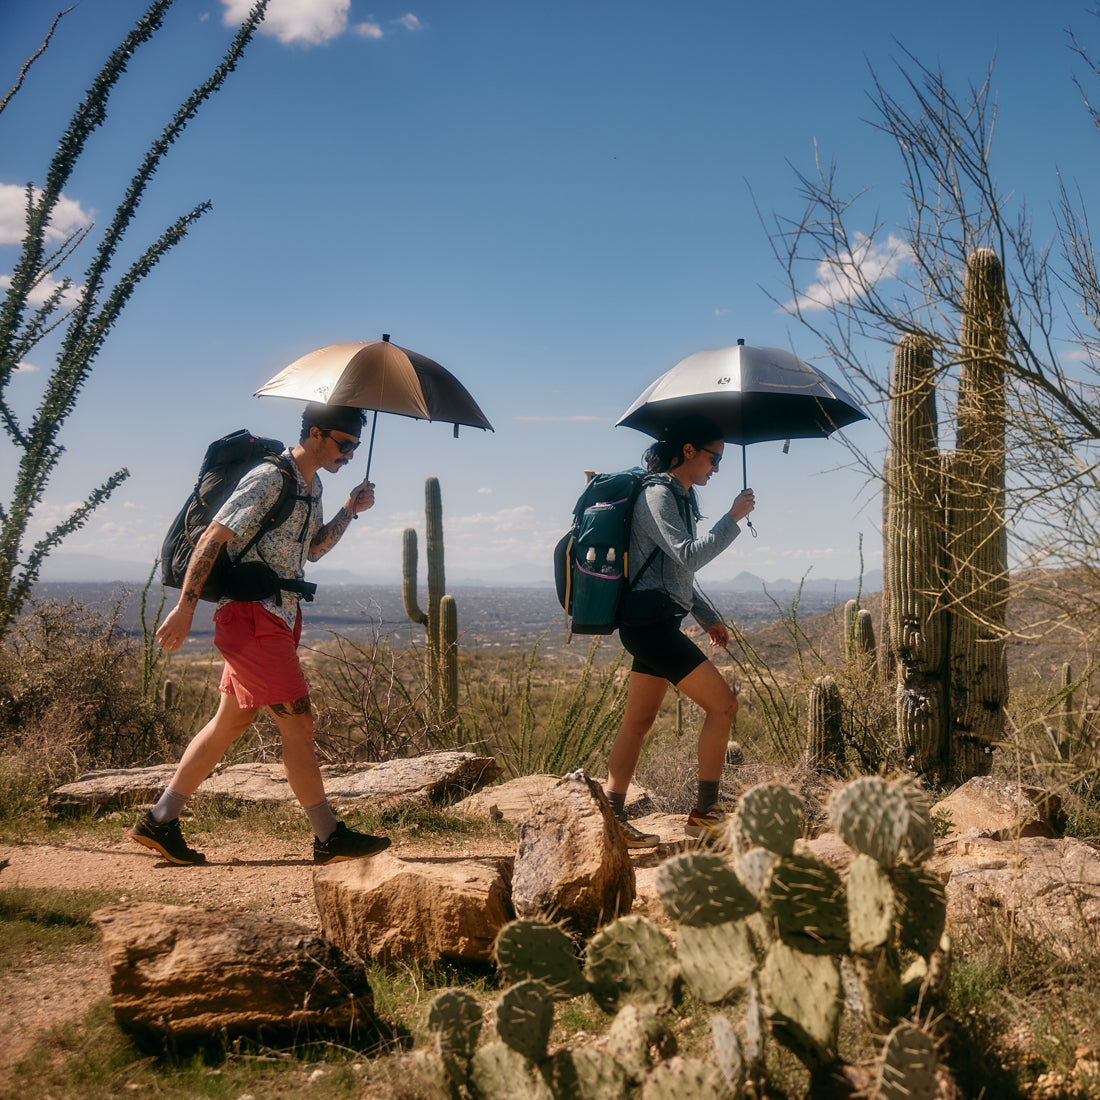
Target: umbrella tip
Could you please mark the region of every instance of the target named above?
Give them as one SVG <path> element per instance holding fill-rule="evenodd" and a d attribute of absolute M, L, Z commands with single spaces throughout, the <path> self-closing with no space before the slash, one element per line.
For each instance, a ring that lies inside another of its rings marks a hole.
<path fill-rule="evenodd" d="M 737 341 L 737 345 L 740 346 L 744 346 L 745 342 L 744 338 L 739 338 Z"/>
<path fill-rule="evenodd" d="M 385 342 L 389 342 L 390 340 L 390 334 L 385 334 L 385 332 L 382 336 L 382 340 Z"/>

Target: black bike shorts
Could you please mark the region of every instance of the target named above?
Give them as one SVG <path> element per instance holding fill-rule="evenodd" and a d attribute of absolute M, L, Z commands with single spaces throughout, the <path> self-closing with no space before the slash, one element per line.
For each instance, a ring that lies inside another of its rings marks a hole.
<path fill-rule="evenodd" d="M 680 630 L 682 616 L 675 616 L 647 626 L 620 626 L 619 635 L 622 646 L 633 656 L 632 671 L 666 679 L 673 684 L 677 684 L 708 659 L 702 650 Z"/>

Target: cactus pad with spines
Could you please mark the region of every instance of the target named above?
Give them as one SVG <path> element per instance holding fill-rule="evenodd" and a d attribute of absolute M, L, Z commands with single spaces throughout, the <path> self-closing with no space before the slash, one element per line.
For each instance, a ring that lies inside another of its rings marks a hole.
<path fill-rule="evenodd" d="M 706 1003 L 719 1003 L 742 991 L 759 962 L 753 938 L 745 921 L 739 920 L 722 924 L 701 926 L 679 925 L 677 932 L 676 951 L 684 981 L 692 994 Z"/>
<path fill-rule="evenodd" d="M 831 816 L 834 827 L 840 837 L 852 850 L 872 857 L 887 870 L 900 860 L 910 828 L 913 811 L 909 802 L 898 786 L 878 776 L 863 776 L 846 785 L 834 796 L 831 807 Z"/>
<path fill-rule="evenodd" d="M 835 1059 L 838 1030 L 842 1005 L 840 973 L 835 959 L 827 955 L 808 955 L 790 948 L 780 940 L 772 945 L 760 974 L 760 989 L 764 1010 L 773 1027 L 774 1034 L 810 1067 L 824 1065 Z"/>
<path fill-rule="evenodd" d="M 791 855 L 778 860 L 769 875 L 762 900 L 762 909 L 769 927 L 788 945 L 810 954 L 838 954 L 848 950 L 849 938 L 846 898 L 843 883 L 835 870 L 812 857 Z"/>
<path fill-rule="evenodd" d="M 735 1027 L 728 1017 L 718 1012 L 711 1020 L 711 1032 L 717 1066 L 726 1084 L 730 1095 L 741 1096 L 745 1078 L 745 1064 Z"/>
<path fill-rule="evenodd" d="M 482 1010 L 476 998 L 465 989 L 456 988 L 443 990 L 434 997 L 429 1009 L 427 1027 L 435 1034 L 437 1050 L 449 1068 L 454 1058 L 468 1060 L 476 1047 L 482 1024 Z"/>
<path fill-rule="evenodd" d="M 583 994 L 586 988 L 572 940 L 559 926 L 548 922 L 530 919 L 519 919 L 509 923 L 500 930 L 493 945 L 494 958 L 504 978 L 513 983 L 529 979 L 540 981 L 555 999 L 562 1000 Z"/>
<path fill-rule="evenodd" d="M 553 1001 L 547 989 L 539 981 L 525 980 L 506 989 L 497 1002 L 495 1013 L 497 1034 L 502 1041 L 531 1061 L 537 1063 L 545 1058 L 554 1016 Z"/>
<path fill-rule="evenodd" d="M 793 854 L 795 841 L 802 836 L 804 805 L 796 790 L 783 783 L 761 783 L 742 794 L 734 819 L 733 827 L 738 846 L 750 847 L 759 846 L 780 855 Z"/>
<path fill-rule="evenodd" d="M 846 884 L 850 940 L 850 951 L 854 954 L 868 954 L 886 945 L 893 935 L 896 917 L 896 902 L 894 889 L 887 872 L 870 856 L 860 853 L 853 859 Z"/>
<path fill-rule="evenodd" d="M 477 1050 L 471 1062 L 470 1077 L 474 1095 L 481 1100 L 554 1100 L 553 1094 L 533 1064 L 521 1054 L 505 1043 L 497 1041 L 486 1045 Z"/>
<path fill-rule="evenodd" d="M 763 894 L 772 869 L 780 857 L 764 848 L 756 847 L 739 853 L 735 859 L 735 869 L 740 880 L 758 901 Z"/>
<path fill-rule="evenodd" d="M 626 1073 L 610 1054 L 600 1050 L 581 1047 L 570 1050 L 557 1051 L 542 1072 L 556 1100 L 625 1100 L 628 1094 L 628 1085 Z"/>
<path fill-rule="evenodd" d="M 896 867 L 890 875 L 897 898 L 897 936 L 900 945 L 925 957 L 930 956 L 939 945 L 946 921 L 946 895 L 944 887 L 935 874 L 924 867 Z"/>
<path fill-rule="evenodd" d="M 934 1100 L 937 1093 L 937 1057 L 933 1041 L 923 1030 L 908 1022 L 902 1022 L 891 1031 L 884 1044 L 879 1061 L 879 1073 L 878 1096 L 883 1100 Z"/>
<path fill-rule="evenodd" d="M 686 851 L 671 857 L 658 867 L 656 875 L 656 889 L 668 916 L 682 926 L 701 926 L 726 923 L 738 919 L 757 909 L 757 900 L 743 885 L 730 865 L 718 853 L 701 851 Z"/>
<path fill-rule="evenodd" d="M 651 1050 L 658 1049 L 661 1057 L 675 1052 L 675 1038 L 666 1021 L 667 1011 L 652 1005 L 627 1004 L 615 1015 L 607 1032 L 604 1048 L 622 1067 L 631 1081 L 640 1082 L 648 1071 L 652 1063 Z"/>
<path fill-rule="evenodd" d="M 918 862 L 930 857 L 934 852 L 934 836 L 931 821 L 931 805 L 925 792 L 912 783 L 904 783 L 897 786 L 910 808 L 910 822 L 902 848 L 902 859 L 909 862 Z"/>
<path fill-rule="evenodd" d="M 656 1066 L 644 1081 L 640 1094 L 641 1100 L 725 1100 L 727 1093 L 725 1083 L 720 1072 L 715 1067 L 696 1059 L 677 1056 Z"/>
<path fill-rule="evenodd" d="M 604 1011 L 613 1012 L 628 1003 L 666 1005 L 673 1003 L 679 976 L 679 967 L 669 940 L 655 924 L 643 917 L 628 916 L 617 919 L 598 931 L 587 946 L 584 965 L 584 976 L 593 997 Z"/>

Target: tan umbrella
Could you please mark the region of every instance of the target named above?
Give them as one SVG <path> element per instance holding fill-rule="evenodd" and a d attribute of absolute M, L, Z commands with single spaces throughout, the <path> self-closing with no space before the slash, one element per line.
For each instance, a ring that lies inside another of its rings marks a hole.
<path fill-rule="evenodd" d="M 290 364 L 256 391 L 255 396 L 274 396 L 374 410 L 367 466 L 368 477 L 378 412 L 387 412 L 432 421 L 442 420 L 453 424 L 456 437 L 460 424 L 492 431 L 492 426 L 464 386 L 448 371 L 430 358 L 393 344 L 385 334 L 380 341 L 334 344 L 309 353 Z"/>

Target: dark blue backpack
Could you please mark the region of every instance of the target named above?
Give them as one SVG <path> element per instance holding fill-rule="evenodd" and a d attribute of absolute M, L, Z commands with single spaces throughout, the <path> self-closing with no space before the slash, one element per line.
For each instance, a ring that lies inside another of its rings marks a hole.
<path fill-rule="evenodd" d="M 656 556 L 657 550 L 633 573 L 630 568 L 629 545 L 634 508 L 638 496 L 651 476 L 640 466 L 616 473 L 597 474 L 588 482 L 574 509 L 572 526 L 555 547 L 555 579 L 559 601 L 566 612 L 566 628 L 576 634 L 610 634 L 620 625 L 620 610 L 623 597 L 637 582 Z"/>

